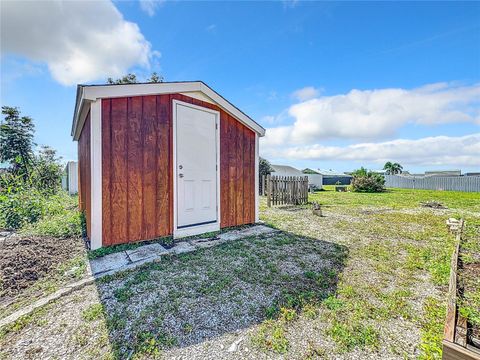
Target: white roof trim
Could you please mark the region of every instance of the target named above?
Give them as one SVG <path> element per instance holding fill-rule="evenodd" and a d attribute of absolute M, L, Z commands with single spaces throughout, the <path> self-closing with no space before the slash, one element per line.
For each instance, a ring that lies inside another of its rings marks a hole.
<path fill-rule="evenodd" d="M 138 96 L 182 93 L 188 96 L 188 93 L 201 92 L 221 108 L 233 116 L 260 136 L 265 136 L 265 129 L 201 81 L 193 82 L 159 83 L 136 84 L 79 86 L 75 111 L 72 127 L 72 135 L 77 141 L 84 121 L 83 117 L 86 115 L 85 105 L 102 98 L 108 98 Z"/>

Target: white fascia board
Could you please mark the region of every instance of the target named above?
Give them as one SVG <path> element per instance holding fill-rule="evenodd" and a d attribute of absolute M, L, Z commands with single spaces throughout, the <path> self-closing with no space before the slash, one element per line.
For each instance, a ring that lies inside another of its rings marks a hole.
<path fill-rule="evenodd" d="M 95 100 L 101 98 L 107 98 L 124 97 L 135 96 L 154 95 L 184 92 L 200 91 L 201 86 L 201 82 L 186 82 L 184 83 L 160 83 L 138 84 L 111 85 L 97 86 L 86 86 L 84 89 L 84 99 L 91 100 Z"/>
<path fill-rule="evenodd" d="M 245 125 L 257 133 L 261 136 L 265 136 L 265 129 L 259 125 L 251 119 L 241 111 L 205 84 L 200 82 L 201 86 L 201 90 L 200 91 L 212 99 L 223 109 L 231 114 L 239 120 Z"/>
<path fill-rule="evenodd" d="M 110 85 L 96 86 L 86 86 L 82 87 L 79 103 L 75 116 L 75 120 L 73 132 L 74 140 L 78 140 L 79 133 L 81 128 L 81 122 L 86 114 L 82 109 L 86 108 L 85 102 L 92 102 L 102 98 L 109 98 L 166 94 L 179 93 L 183 93 L 188 96 L 188 93 L 202 93 L 224 110 L 232 115 L 260 136 L 265 136 L 265 129 L 258 124 L 205 84 L 198 81 L 196 82 L 160 83 L 138 84 Z"/>
<path fill-rule="evenodd" d="M 91 206 L 90 223 L 91 227 L 90 232 L 90 241 L 91 249 L 94 250 L 103 246 L 102 231 L 103 222 L 102 205 L 102 138 L 101 115 L 101 100 L 96 101 L 91 103 L 91 113 L 90 117 L 91 131 L 90 138 L 91 180 Z"/>
<path fill-rule="evenodd" d="M 254 180 L 255 186 L 255 223 L 259 223 L 259 209 L 260 205 L 259 192 L 259 135 L 255 133 L 255 164 L 254 168 L 255 173 L 254 176 L 255 182 Z"/>

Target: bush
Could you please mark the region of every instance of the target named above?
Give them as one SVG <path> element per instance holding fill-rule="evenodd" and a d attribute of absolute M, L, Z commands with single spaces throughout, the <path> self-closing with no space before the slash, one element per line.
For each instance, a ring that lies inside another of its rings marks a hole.
<path fill-rule="evenodd" d="M 12 191 L 0 193 L 0 228 L 11 229 L 20 229 L 24 224 L 37 222 L 40 219 L 44 212 L 44 203 L 41 194 L 34 189 L 25 188 L 20 191 Z"/>
<path fill-rule="evenodd" d="M 362 168 L 353 172 L 352 176 L 351 187 L 354 192 L 366 192 L 370 193 L 377 192 L 381 192 L 385 190 L 385 180 L 383 175 L 369 171 L 362 167 Z"/>
<path fill-rule="evenodd" d="M 59 191 L 54 195 L 50 195 L 31 186 L 23 181 L 21 177 L 7 173 L 0 176 L 0 228 L 10 229 L 14 230 L 23 229 L 22 232 L 34 235 L 45 235 L 62 237 L 71 236 L 79 236 L 81 232 L 82 221 L 81 216 L 77 209 L 77 205 L 76 198 L 69 196 L 65 191 Z"/>

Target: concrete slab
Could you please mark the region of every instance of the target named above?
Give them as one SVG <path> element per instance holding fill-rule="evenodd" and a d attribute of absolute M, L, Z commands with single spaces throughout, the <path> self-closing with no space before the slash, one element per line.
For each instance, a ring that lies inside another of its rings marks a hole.
<path fill-rule="evenodd" d="M 90 260 L 90 264 L 93 275 L 120 268 L 126 265 L 130 262 L 129 258 L 125 252 L 121 251 L 122 252 L 113 253 L 96 259 Z"/>
<path fill-rule="evenodd" d="M 175 246 L 168 250 L 170 253 L 175 254 L 179 254 L 191 252 L 197 249 L 196 248 L 196 247 L 192 245 L 185 241 L 184 241 L 177 243 Z"/>
<path fill-rule="evenodd" d="M 231 241 L 240 239 L 245 237 L 262 235 L 275 232 L 279 230 L 277 230 L 264 225 L 257 225 L 244 229 L 231 231 L 224 233 L 218 235 L 219 238 L 224 241 Z"/>
<path fill-rule="evenodd" d="M 190 244 L 198 248 L 207 248 L 215 246 L 220 244 L 224 242 L 224 241 L 217 237 L 218 238 L 210 238 L 198 239 L 194 239 L 190 241 Z"/>
<path fill-rule="evenodd" d="M 131 250 L 127 250 L 126 252 L 128 256 L 132 262 L 143 261 L 152 258 L 152 259 L 158 257 L 162 255 L 168 254 L 168 251 L 160 244 L 156 243 L 147 245 Z"/>

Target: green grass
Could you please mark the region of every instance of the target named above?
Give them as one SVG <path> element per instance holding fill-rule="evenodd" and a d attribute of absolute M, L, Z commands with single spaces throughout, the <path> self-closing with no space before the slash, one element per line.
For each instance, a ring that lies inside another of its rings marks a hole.
<path fill-rule="evenodd" d="M 424 190 L 398 189 L 387 189 L 387 191 L 382 193 L 363 193 L 347 192 L 341 193 L 333 191 L 333 186 L 325 186 L 325 191 L 317 192 L 309 195 L 309 200 L 319 202 L 323 205 L 327 205 L 355 207 L 363 207 L 367 206 L 378 207 L 390 207 L 396 209 L 400 209 L 418 207 L 421 202 L 431 200 L 439 201 L 450 209 L 465 211 L 465 210 L 479 212 L 480 210 L 480 193 L 468 192 L 446 191 Z"/>
<path fill-rule="evenodd" d="M 480 193 L 476 193 L 399 189 L 390 189 L 383 193 L 332 192 L 333 187 L 327 187 L 326 191 L 309 194 L 309 200 L 318 202 L 324 206 L 324 218 L 310 217 L 309 206 L 302 206 L 306 211 L 291 211 L 286 208 L 266 208 L 263 198 L 261 204 L 261 219 L 273 226 L 299 235 L 320 236 L 327 241 L 330 235 L 335 234 L 334 240 L 348 247 L 348 259 L 346 268 L 338 280 L 336 293 L 323 300 L 317 310 L 328 325 L 325 334 L 334 340 L 340 352 L 347 352 L 357 348 L 378 349 L 380 343 L 386 341 L 379 330 L 393 320 L 413 322 L 420 329 L 421 335 L 419 345 L 422 359 L 441 359 L 441 342 L 445 317 L 445 297 L 449 278 L 451 257 L 456 238 L 446 230 L 445 220 L 450 217 L 465 217 L 468 223 L 480 222 Z M 437 287 L 442 298 L 430 297 L 418 300 L 417 287 L 425 281 Z M 478 239 L 476 243 L 466 242 L 463 255 L 466 262 L 479 261 L 480 247 Z M 474 322 L 478 316 L 471 310 L 478 307 L 479 298 L 471 294 L 468 298 L 473 306 L 466 305 L 463 310 Z M 439 211 L 422 207 L 421 202 L 437 200 L 449 208 Z M 309 281 L 316 281 L 317 274 L 311 271 L 304 274 Z M 415 311 L 413 306 L 422 301 L 423 312 Z M 399 350 L 392 346 L 390 350 L 397 355 Z M 395 343 L 395 339 L 389 339 L 388 343 Z M 475 286 L 476 294 L 480 293 Z"/>
<path fill-rule="evenodd" d="M 105 312 L 104 307 L 102 304 L 97 303 L 91 305 L 81 313 L 84 320 L 89 321 L 89 322 L 97 320 L 103 317 Z"/>

